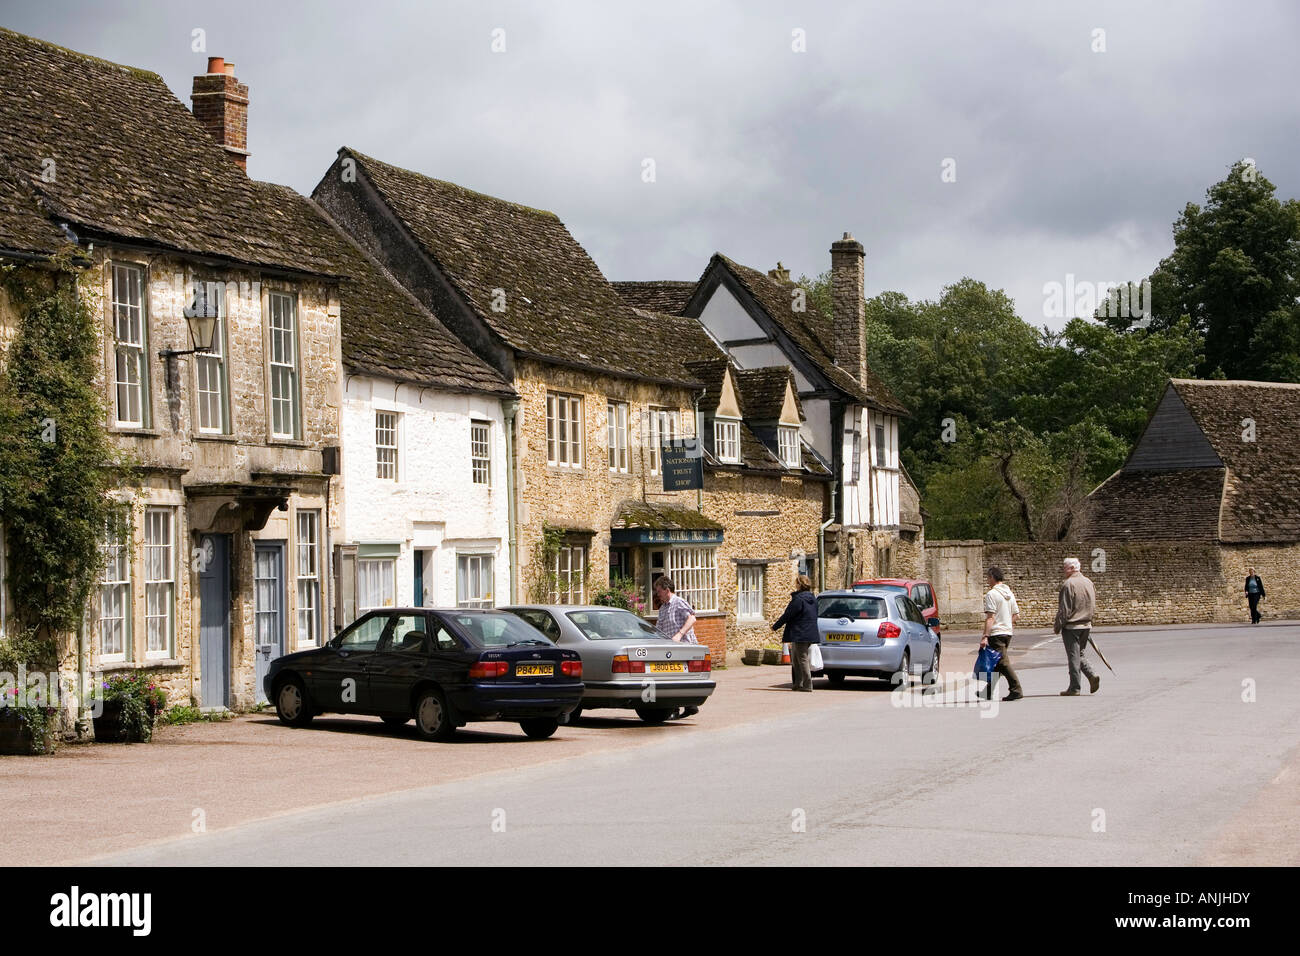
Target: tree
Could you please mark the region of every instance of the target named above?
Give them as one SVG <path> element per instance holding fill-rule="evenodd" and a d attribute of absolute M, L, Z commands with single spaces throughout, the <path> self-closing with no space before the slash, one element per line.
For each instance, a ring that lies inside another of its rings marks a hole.
<path fill-rule="evenodd" d="M 1189 202 L 1173 226 L 1174 249 L 1150 275 L 1151 331 L 1169 329 L 1186 316 L 1192 329 L 1205 337 L 1205 353 L 1195 372 L 1201 377 L 1283 381 L 1300 380 L 1300 203 L 1293 199 L 1278 200 L 1275 187 L 1251 163 L 1235 163 L 1225 179 L 1208 189 L 1205 207 Z M 1121 316 L 1104 318 L 1113 329 L 1127 328 L 1132 320 Z"/>

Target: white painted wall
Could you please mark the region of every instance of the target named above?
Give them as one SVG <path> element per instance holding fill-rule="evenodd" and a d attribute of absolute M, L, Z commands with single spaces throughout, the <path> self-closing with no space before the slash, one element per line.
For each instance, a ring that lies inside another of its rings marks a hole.
<path fill-rule="evenodd" d="M 800 401 L 806 418 L 801 430 L 801 436 L 828 462 L 833 461 L 833 438 L 831 432 L 831 412 L 829 399 L 806 399 Z"/>
<path fill-rule="evenodd" d="M 759 338 L 767 336 L 764 331 L 745 310 L 728 289 L 720 285 L 713 292 L 698 319 L 718 341 Z"/>
<path fill-rule="evenodd" d="M 397 564 L 396 599 L 399 606 L 414 604 L 413 550 L 424 549 L 433 552 L 425 576 L 426 606 L 456 606 L 456 553 L 492 553 L 497 603 L 509 600 L 507 467 L 503 415 L 500 400 L 489 396 L 448 393 L 361 376 L 348 378 L 343 399 L 342 423 L 343 493 L 341 534 L 334 544 L 396 543 L 401 547 Z M 398 481 L 382 480 L 376 477 L 375 414 L 378 410 L 399 412 Z M 473 483 L 470 449 L 471 420 L 491 422 L 491 485 Z"/>

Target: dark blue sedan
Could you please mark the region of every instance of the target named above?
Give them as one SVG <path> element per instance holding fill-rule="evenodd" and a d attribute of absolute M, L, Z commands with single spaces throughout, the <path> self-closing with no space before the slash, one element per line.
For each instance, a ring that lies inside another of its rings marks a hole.
<path fill-rule="evenodd" d="M 334 712 L 378 716 L 394 727 L 414 719 L 419 736 L 429 740 L 447 740 L 468 721 L 516 720 L 530 738 L 547 738 L 580 702 L 584 689 L 580 655 L 560 648 L 513 614 L 496 610 L 397 608 L 372 611 L 360 618 L 323 647 L 285 655 L 272 662 L 263 687 L 283 724 L 305 727 L 317 713 Z"/>

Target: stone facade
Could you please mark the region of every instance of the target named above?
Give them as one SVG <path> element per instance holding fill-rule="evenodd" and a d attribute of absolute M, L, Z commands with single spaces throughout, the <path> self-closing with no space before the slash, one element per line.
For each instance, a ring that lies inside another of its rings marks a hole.
<path fill-rule="evenodd" d="M 140 478 L 116 494 L 130 505 L 125 642 L 121 654 L 103 654 L 100 589 L 91 600 L 86 666 L 92 670 L 147 669 L 166 690 L 170 702 L 245 709 L 257 703 L 259 688 L 255 687 L 254 549 L 257 542 L 279 545 L 282 561 L 280 604 L 285 653 L 305 645 L 308 635 L 300 634 L 295 571 L 297 515 L 306 510 L 317 514 L 319 601 L 312 642 L 328 631 L 327 478 L 322 472 L 322 447 L 339 444 L 339 350 L 337 289 L 320 282 L 270 279 L 252 270 L 207 271 L 182 258 L 134 253 L 97 243 L 92 264 L 80 277 L 82 293 L 101 314 L 104 363 L 98 379 L 109 416 L 104 424 Z M 224 287 L 225 429 L 206 435 L 199 430 L 196 355 L 160 357 L 159 350 L 192 347 L 183 309 L 190 304 L 195 281 L 220 282 Z M 121 426 L 115 411 L 115 343 L 112 264 L 128 263 L 143 268 L 145 416 L 140 426 Z M 228 699 L 202 700 L 199 580 L 206 534 L 229 535 Z M 272 291 L 289 293 L 295 301 L 299 424 L 297 438 L 273 439 L 269 415 L 267 297 Z M 148 649 L 147 560 L 170 577 L 170 594 L 164 593 L 165 647 Z M 165 515 L 171 531 L 166 546 L 146 557 L 145 537 L 151 508 Z M 76 686 L 77 636 L 66 635 L 61 645 L 68 686 Z M 10 308 L 0 313 L 0 328 L 16 323 Z"/>
<path fill-rule="evenodd" d="M 704 515 L 725 526 L 724 540 L 718 555 L 719 609 L 726 612 L 727 650 L 733 652 L 779 642 L 781 634 L 772 632 L 770 625 L 785 610 L 802 560 L 817 556 L 817 531 L 822 519 L 825 482 L 783 477 L 717 471 L 706 474 L 704 494 Z M 738 615 L 737 582 L 741 564 L 762 566 L 762 616 L 742 617 Z"/>

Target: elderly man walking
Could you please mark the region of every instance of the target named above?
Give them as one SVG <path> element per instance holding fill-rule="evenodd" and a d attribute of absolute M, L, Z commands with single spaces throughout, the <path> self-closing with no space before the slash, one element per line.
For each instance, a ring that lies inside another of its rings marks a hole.
<path fill-rule="evenodd" d="M 1061 692 L 1061 696 L 1078 696 L 1081 692 L 1080 672 L 1087 677 L 1091 694 L 1099 689 L 1100 679 L 1093 671 L 1086 657 L 1086 652 L 1096 601 L 1094 585 L 1080 570 L 1080 561 L 1076 558 L 1065 558 L 1062 565 L 1063 580 L 1058 592 L 1058 611 L 1055 619 L 1054 633 L 1061 634 L 1066 649 L 1070 683 L 1068 689 Z"/>

